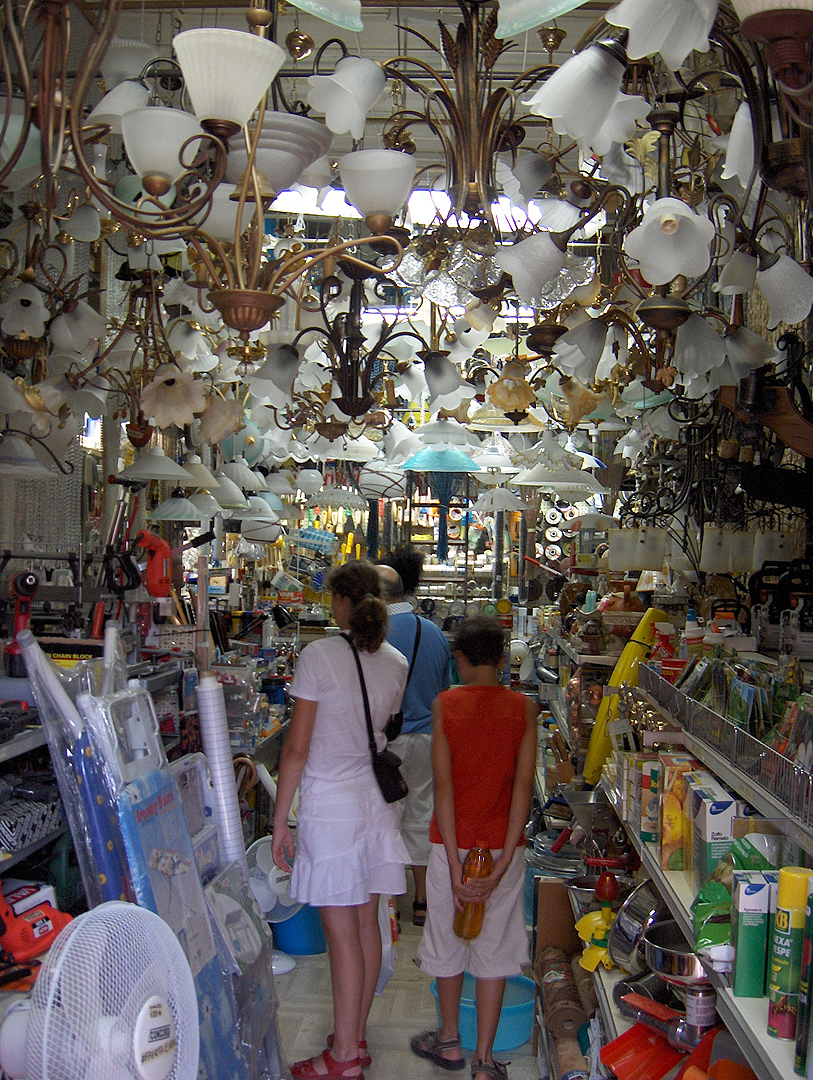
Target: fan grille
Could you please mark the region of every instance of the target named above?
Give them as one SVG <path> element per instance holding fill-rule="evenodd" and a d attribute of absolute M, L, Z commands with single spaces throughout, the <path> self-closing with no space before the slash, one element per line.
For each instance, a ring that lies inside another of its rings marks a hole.
<path fill-rule="evenodd" d="M 171 928 L 158 915 L 129 903 L 115 901 L 103 904 L 77 918 L 60 934 L 48 954 L 32 993 L 32 1004 L 26 1038 L 26 1080 L 137 1080 L 154 1074 L 169 1080 L 196 1080 L 198 1064 L 199 1038 L 197 1001 L 190 968 L 179 942 Z M 136 1022 L 147 1001 L 155 996 L 167 1003 L 173 1019 L 177 1044 L 174 1061 L 168 1072 L 159 1066 L 159 1073 L 142 1072 L 134 1058 L 133 1037 Z"/>

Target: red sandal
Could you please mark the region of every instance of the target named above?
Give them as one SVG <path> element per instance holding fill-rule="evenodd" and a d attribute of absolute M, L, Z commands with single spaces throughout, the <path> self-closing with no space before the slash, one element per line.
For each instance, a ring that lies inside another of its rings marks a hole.
<path fill-rule="evenodd" d="M 325 1049 L 321 1054 L 291 1065 L 291 1075 L 297 1080 L 318 1080 L 329 1077 L 347 1080 L 365 1080 L 358 1057 L 345 1061 L 336 1061 L 329 1049 Z"/>
<path fill-rule="evenodd" d="M 358 1049 L 359 1047 L 359 1063 L 362 1069 L 369 1068 L 373 1062 L 368 1050 L 368 1044 L 366 1040 L 359 1040 Z M 328 1048 L 332 1050 L 334 1043 L 334 1033 L 330 1033 L 326 1040 Z"/>

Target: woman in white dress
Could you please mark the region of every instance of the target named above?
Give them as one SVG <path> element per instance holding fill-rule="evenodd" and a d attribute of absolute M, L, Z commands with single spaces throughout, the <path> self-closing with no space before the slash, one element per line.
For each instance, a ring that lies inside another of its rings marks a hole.
<path fill-rule="evenodd" d="M 297 815 L 297 847 L 291 881 L 292 896 L 319 909 L 328 946 L 333 996 L 334 1031 L 324 1052 L 290 1067 L 295 1080 L 311 1080 L 325 1076 L 363 1080 L 362 1069 L 371 1063 L 366 1041 L 366 1024 L 381 966 L 381 939 L 377 915 L 379 894 L 398 895 L 406 892 L 405 865 L 410 859 L 399 833 L 397 806 L 385 803 L 373 774 L 360 681 L 351 645 L 338 634 L 308 644 L 299 659 L 291 690 L 295 701 L 291 723 L 281 756 L 273 824 L 273 857 L 279 867 L 288 870 L 293 856 L 293 837 L 287 821 L 296 788 L 301 789 Z M 409 667 L 404 656 L 386 642 L 387 609 L 380 597 L 379 577 L 373 564 L 356 560 L 333 569 L 327 579 L 335 622 L 356 644 L 363 672 L 378 750 L 385 748 L 383 729 L 391 714 L 399 710 Z"/>

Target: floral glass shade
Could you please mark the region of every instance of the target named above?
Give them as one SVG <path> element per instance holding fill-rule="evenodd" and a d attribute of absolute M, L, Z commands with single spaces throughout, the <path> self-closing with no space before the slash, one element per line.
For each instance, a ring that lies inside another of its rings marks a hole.
<path fill-rule="evenodd" d="M 360 139 L 363 134 L 366 115 L 385 87 L 386 77 L 382 67 L 368 58 L 348 56 L 339 61 L 333 74 L 328 76 L 313 75 L 308 77 L 309 86 L 308 103 L 314 111 L 325 115 L 325 121 L 329 129 L 336 134 L 350 133 L 354 139 Z"/>
<path fill-rule="evenodd" d="M 750 292 L 755 287 L 758 262 L 756 257 L 742 250 L 736 250 L 721 271 L 718 281 L 712 284 L 712 289 L 724 295 L 736 295 Z"/>
<path fill-rule="evenodd" d="M 134 170 L 140 177 L 153 175 L 162 177 L 173 185 L 185 171 L 180 159 L 183 145 L 189 139 L 202 133 L 201 125 L 191 113 L 162 107 L 147 107 L 134 110 L 124 115 L 121 121 L 123 138 L 127 155 Z"/>
<path fill-rule="evenodd" d="M 660 0 L 623 0 L 606 14 L 611 25 L 629 28 L 627 52 L 632 60 L 659 52 L 668 67 L 674 72 L 681 67 L 692 50 L 709 51 L 708 35 L 717 12 L 717 0 L 681 0 L 665 4 Z M 790 3 L 783 3 L 782 7 L 789 7 Z"/>
<path fill-rule="evenodd" d="M 780 255 L 777 261 L 765 270 L 757 270 L 757 282 L 770 310 L 769 329 L 774 329 L 781 321 L 793 325 L 802 321 L 808 314 L 813 303 L 813 278 L 793 259 L 785 255 Z"/>
<path fill-rule="evenodd" d="M 670 282 L 679 274 L 694 277 L 702 274 L 708 269 L 711 258 L 709 246 L 714 236 L 714 226 L 708 217 L 695 213 L 684 201 L 673 198 L 664 198 L 657 200 L 645 210 L 641 224 L 626 236 L 623 247 L 626 253 L 638 261 L 642 275 L 651 285 L 661 285 Z"/>
<path fill-rule="evenodd" d="M 565 265 L 566 255 L 554 242 L 550 233 L 543 232 L 534 234 L 508 247 L 501 247 L 496 254 L 496 260 L 505 272 L 511 275 L 515 291 L 522 302 L 531 305 L 537 300 L 543 288 Z"/>
<path fill-rule="evenodd" d="M 242 31 L 219 28 L 198 28 L 181 32 L 174 37 L 173 44 L 196 116 L 201 120 L 228 121 L 242 127 L 246 124 L 281 67 L 286 54 L 282 48 L 270 40 Z"/>
<path fill-rule="evenodd" d="M 365 217 L 375 213 L 387 214 L 393 218 L 406 201 L 412 186 L 415 169 L 414 158 L 397 150 L 377 149 L 355 151 L 339 158 L 339 173 L 348 201 Z"/>
<path fill-rule="evenodd" d="M 291 0 L 293 6 L 331 24 L 350 31 L 360 32 L 364 29 L 361 17 L 361 0 Z"/>
<path fill-rule="evenodd" d="M 78 206 L 65 223 L 64 227 L 67 234 L 77 241 L 85 243 L 91 243 L 99 239 L 100 233 L 100 217 L 98 209 L 89 201 Z"/>

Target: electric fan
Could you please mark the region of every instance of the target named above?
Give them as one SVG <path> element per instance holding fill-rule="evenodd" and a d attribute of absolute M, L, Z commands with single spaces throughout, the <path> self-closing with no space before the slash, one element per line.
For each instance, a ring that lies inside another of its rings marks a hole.
<path fill-rule="evenodd" d="M 254 841 L 246 852 L 249 883 L 256 900 L 266 919 L 272 924 L 279 923 L 291 918 L 300 910 L 302 904 L 291 897 L 289 890 L 290 880 L 290 872 L 283 871 L 274 864 L 272 853 L 272 838 L 267 836 Z M 290 955 L 274 949 L 272 955 L 272 968 L 274 975 L 287 973 L 296 966 L 296 961 Z"/>
<path fill-rule="evenodd" d="M 0 1065 L 10 1080 L 196 1080 L 199 1056 L 198 1006 L 192 975 L 181 945 L 170 927 L 158 915 L 130 903 L 109 901 L 77 917 L 59 935 L 45 958 L 30 999 L 10 1008 L 0 1029 Z"/>

